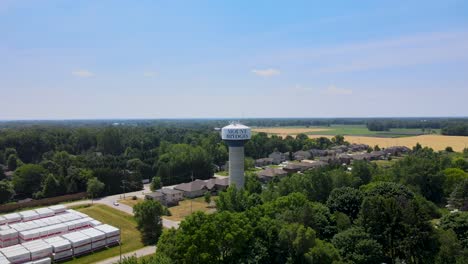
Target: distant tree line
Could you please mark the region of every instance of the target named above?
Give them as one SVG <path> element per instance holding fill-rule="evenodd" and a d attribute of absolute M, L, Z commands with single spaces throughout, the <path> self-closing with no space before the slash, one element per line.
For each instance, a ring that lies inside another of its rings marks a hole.
<path fill-rule="evenodd" d="M 441 133 L 444 135 L 449 135 L 464 136 L 468 136 L 468 123 L 462 122 L 456 122 L 458 123 L 453 123 L 449 124 L 442 128 Z"/>

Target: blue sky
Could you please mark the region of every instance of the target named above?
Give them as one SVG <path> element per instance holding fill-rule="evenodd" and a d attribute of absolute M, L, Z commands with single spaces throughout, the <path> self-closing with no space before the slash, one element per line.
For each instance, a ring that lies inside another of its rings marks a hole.
<path fill-rule="evenodd" d="M 456 0 L 436 1 L 186 1 L 145 1 L 91 0 L 72 1 L 0 0 L 0 119 L 159 118 L 246 117 L 353 117 L 396 116 L 468 116 L 468 2 Z"/>

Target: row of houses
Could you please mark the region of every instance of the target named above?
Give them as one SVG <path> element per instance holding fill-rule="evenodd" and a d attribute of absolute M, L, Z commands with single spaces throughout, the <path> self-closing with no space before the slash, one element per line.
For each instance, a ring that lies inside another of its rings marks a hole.
<path fill-rule="evenodd" d="M 217 194 L 222 191 L 226 190 L 229 185 L 229 181 L 228 177 L 224 178 L 214 178 L 207 180 L 200 180 L 198 179 L 190 182 L 177 185 L 172 188 L 163 188 L 151 193 L 145 195 L 145 199 L 152 199 L 158 201 L 167 206 L 171 206 L 178 205 L 179 201 L 180 201 L 186 198 L 194 198 L 202 196 L 207 192 L 209 192 L 213 194 Z"/>
<path fill-rule="evenodd" d="M 349 165 L 354 160 L 363 160 L 368 161 L 388 159 L 391 156 L 397 156 L 408 152 L 411 150 L 404 146 L 394 146 L 379 151 L 352 153 L 344 153 L 329 155 L 319 156 L 318 160 L 298 159 L 298 162 L 287 162 L 285 166 L 281 168 L 274 168 L 268 167 L 256 173 L 260 181 L 264 182 L 268 182 L 275 178 L 281 178 L 290 173 L 304 172 L 310 169 L 314 169 L 330 165 L 340 165 L 344 164 Z M 360 144 L 354 144 L 354 148 L 347 148 L 347 150 L 352 149 L 358 149 L 362 151 L 368 145 Z M 304 154 L 311 151 L 301 151 L 294 153 L 301 157 L 308 156 Z M 338 146 L 334 150 L 340 149 L 340 152 L 345 149 Z M 315 153 L 323 153 L 327 150 L 323 150 Z M 261 166 L 262 167 L 273 164 L 272 163 Z"/>
<path fill-rule="evenodd" d="M 390 156 L 397 156 L 410 151 L 409 147 L 401 146 L 392 146 L 379 151 L 374 151 L 369 153 L 365 152 L 370 147 L 365 144 L 352 144 L 348 145 L 335 146 L 326 150 L 317 149 L 301 150 L 290 154 L 289 152 L 283 153 L 276 151 L 272 153 L 266 158 L 257 159 L 255 162 L 255 166 L 260 167 L 264 167 L 270 165 L 277 165 L 290 160 L 290 156 L 294 160 L 299 161 L 317 159 L 328 163 L 332 162 L 332 163 L 336 162 L 349 164 L 351 160 L 372 160 L 388 158 Z"/>

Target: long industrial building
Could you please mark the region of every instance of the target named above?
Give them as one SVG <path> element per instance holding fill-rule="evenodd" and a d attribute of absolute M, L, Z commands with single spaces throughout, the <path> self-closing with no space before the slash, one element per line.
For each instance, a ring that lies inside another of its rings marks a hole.
<path fill-rule="evenodd" d="M 0 215 L 0 264 L 20 264 L 25 263 L 44 264 L 61 261 L 93 252 L 103 248 L 116 245 L 120 243 L 120 230 L 112 226 L 100 222 L 80 212 L 70 209 L 67 210 L 65 206 L 59 205 L 46 208 L 42 208 L 4 215 Z"/>

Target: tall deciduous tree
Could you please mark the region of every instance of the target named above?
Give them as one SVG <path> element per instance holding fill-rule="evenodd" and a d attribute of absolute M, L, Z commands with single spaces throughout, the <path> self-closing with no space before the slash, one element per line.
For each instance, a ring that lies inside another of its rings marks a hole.
<path fill-rule="evenodd" d="M 151 191 L 153 191 L 153 192 L 157 190 L 162 188 L 162 183 L 160 177 L 154 176 L 156 177 L 153 177 L 151 181 L 150 186 Z"/>
<path fill-rule="evenodd" d="M 46 171 L 42 166 L 33 164 L 27 164 L 18 168 L 15 172 L 13 176 L 13 182 L 15 190 L 18 194 L 23 194 L 31 197 L 35 193 L 41 190 L 41 183 L 45 175 Z"/>
<path fill-rule="evenodd" d="M 11 182 L 5 180 L 1 180 L 0 183 L 0 204 L 6 203 L 7 202 L 14 196 L 15 192 L 11 183 Z"/>
<path fill-rule="evenodd" d="M 148 245 L 151 244 L 156 244 L 162 232 L 162 221 L 161 217 L 165 211 L 163 206 L 159 202 L 152 200 L 146 200 L 134 206 L 134 214 L 138 229 L 141 233 L 141 238 L 143 243 Z"/>
<path fill-rule="evenodd" d="M 100 150 L 106 154 L 118 155 L 122 153 L 123 149 L 121 136 L 118 129 L 113 127 L 109 127 L 107 128 L 106 128 L 98 134 L 97 141 L 97 145 Z"/>
<path fill-rule="evenodd" d="M 104 183 L 103 183 L 96 178 L 92 177 L 94 178 L 90 178 L 87 182 L 87 192 L 90 197 L 91 195 L 91 198 L 95 198 L 100 196 L 101 195 L 103 191 L 105 186 Z"/>
<path fill-rule="evenodd" d="M 331 211 L 332 213 L 336 211 L 344 213 L 350 217 L 351 219 L 355 219 L 358 215 L 361 206 L 362 200 L 362 194 L 359 190 L 349 187 L 344 187 L 340 188 L 337 188 L 332 191 L 327 201 L 327 206 Z"/>

